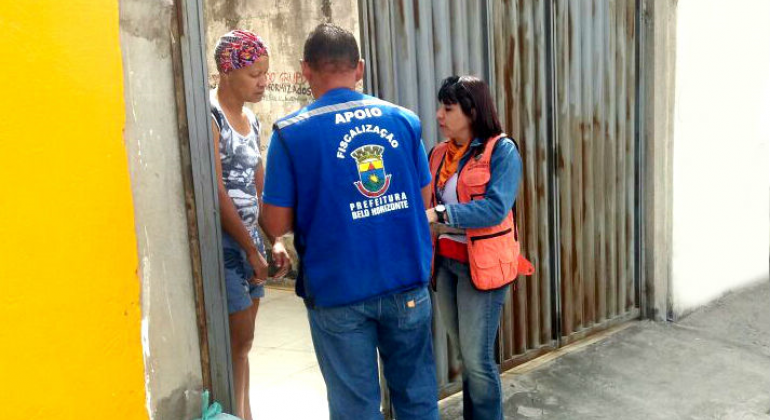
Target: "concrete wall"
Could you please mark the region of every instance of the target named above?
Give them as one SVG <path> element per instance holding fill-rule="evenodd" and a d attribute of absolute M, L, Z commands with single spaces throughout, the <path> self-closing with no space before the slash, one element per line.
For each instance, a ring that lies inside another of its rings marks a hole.
<path fill-rule="evenodd" d="M 675 122 L 673 160 L 673 306 L 675 314 L 680 314 L 710 301 L 731 290 L 768 278 L 770 215 L 769 189 L 770 185 L 770 2 L 763 0 L 678 0 Z"/>
<path fill-rule="evenodd" d="M 642 273 L 646 317 L 660 321 L 673 319 L 671 299 L 672 208 L 673 194 L 673 162 L 672 158 L 674 126 L 673 115 L 675 94 L 676 36 L 677 0 L 642 0 L 640 36 L 642 41 L 640 61 L 641 67 L 641 92 L 642 98 L 641 117 L 641 134 L 645 142 L 643 169 L 644 173 L 643 186 L 644 190 L 643 239 L 644 246 Z"/>
<path fill-rule="evenodd" d="M 0 402 L 4 417 L 15 419 L 70 419 L 79 418 L 146 419 L 140 324 L 140 286 L 132 198 L 123 132 L 125 115 L 118 21 L 118 1 L 42 0 L 31 3 L 0 1 L 0 56 L 5 57 L 0 72 L 4 92 L 0 105 L 0 265 L 0 321 Z"/>
<path fill-rule="evenodd" d="M 199 396 L 202 385 L 200 351 L 182 179 L 171 51 L 171 27 L 174 10 L 171 0 L 120 0 L 120 33 L 124 67 L 126 122 L 124 139 L 128 157 L 135 212 L 135 229 L 138 242 L 137 249 L 140 257 L 139 272 L 142 289 L 142 336 L 145 360 L 148 409 L 155 420 L 190 419 L 200 414 Z"/>
<path fill-rule="evenodd" d="M 209 50 L 209 74 L 211 75 L 212 85 L 216 84 L 216 68 L 213 57 L 213 49 L 218 38 L 223 34 L 233 29 L 248 29 L 260 35 L 268 44 L 271 52 L 268 92 L 260 104 L 253 104 L 252 108 L 262 124 L 262 147 L 266 149 L 272 130 L 272 123 L 279 118 L 308 104 L 312 99 L 308 85 L 301 73 L 300 62 L 305 39 L 311 30 L 320 23 L 331 22 L 349 30 L 359 39 L 357 0 L 268 0 L 259 2 L 242 0 L 205 0 L 206 28 Z"/>

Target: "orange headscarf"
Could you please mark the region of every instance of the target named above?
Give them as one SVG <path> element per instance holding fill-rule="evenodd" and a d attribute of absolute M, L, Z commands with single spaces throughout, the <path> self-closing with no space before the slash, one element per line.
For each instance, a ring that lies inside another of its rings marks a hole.
<path fill-rule="evenodd" d="M 461 146 L 456 144 L 453 140 L 449 140 L 447 150 L 444 159 L 443 165 L 439 174 L 437 187 L 443 188 L 447 180 L 453 176 L 457 171 L 460 160 L 464 155 L 470 146 L 470 141 Z"/>

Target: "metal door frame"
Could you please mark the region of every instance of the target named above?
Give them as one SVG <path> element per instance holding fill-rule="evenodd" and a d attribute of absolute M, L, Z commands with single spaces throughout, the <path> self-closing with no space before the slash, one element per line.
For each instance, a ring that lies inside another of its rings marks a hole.
<path fill-rule="evenodd" d="M 221 249 L 221 228 L 214 160 L 217 156 L 213 146 L 208 88 L 208 74 L 203 0 L 174 0 L 175 12 L 172 24 L 172 58 L 176 90 L 176 101 L 188 227 L 192 270 L 194 281 L 201 353 L 201 367 L 204 388 L 211 390 L 211 398 L 221 404 L 225 412 L 231 412 L 235 405 L 229 332 L 229 323 L 221 252 L 210 252 Z"/>

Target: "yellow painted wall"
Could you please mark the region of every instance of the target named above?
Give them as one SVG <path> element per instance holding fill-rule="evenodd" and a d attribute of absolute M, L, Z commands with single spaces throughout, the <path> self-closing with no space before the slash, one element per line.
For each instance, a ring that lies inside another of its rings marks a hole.
<path fill-rule="evenodd" d="M 136 245 L 127 160 L 122 135 L 124 120 L 123 86 L 118 26 L 118 0 L 29 0 L 0 2 L 0 183 L 0 388 L 0 406 L 5 419 L 146 419 Z"/>

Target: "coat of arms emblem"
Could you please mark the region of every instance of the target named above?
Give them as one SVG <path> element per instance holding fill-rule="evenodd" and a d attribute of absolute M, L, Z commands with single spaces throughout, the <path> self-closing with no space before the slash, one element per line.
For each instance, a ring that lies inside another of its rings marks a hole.
<path fill-rule="evenodd" d="M 359 180 L 354 183 L 360 193 L 367 197 L 372 198 L 380 197 L 388 190 L 391 179 L 391 175 L 386 173 L 382 156 L 384 151 L 384 147 L 377 145 L 367 145 L 355 149 L 350 155 L 355 159 L 359 176 Z"/>

